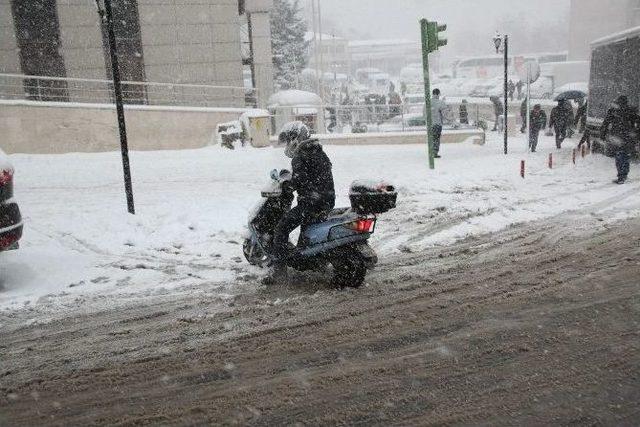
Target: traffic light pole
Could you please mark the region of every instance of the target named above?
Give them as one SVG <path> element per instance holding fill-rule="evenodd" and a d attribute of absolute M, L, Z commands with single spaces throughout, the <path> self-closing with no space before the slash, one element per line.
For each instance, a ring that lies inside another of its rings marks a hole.
<path fill-rule="evenodd" d="M 428 22 L 425 18 L 420 21 L 421 27 L 422 53 L 423 59 L 424 90 L 425 94 L 425 110 L 427 129 L 427 143 L 428 147 L 429 169 L 435 169 L 433 144 L 432 123 L 431 100 L 431 96 L 429 70 L 429 47 Z"/>
<path fill-rule="evenodd" d="M 504 38 L 504 155 L 508 154 L 508 35 L 505 35 Z"/>
<path fill-rule="evenodd" d="M 116 108 L 119 131 L 124 178 L 125 191 L 128 210 L 129 214 L 135 214 L 133 192 L 129 156 L 122 92 L 117 53 L 116 41 L 113 23 L 113 18 L 111 4 L 111 0 L 104 0 L 104 10 L 100 7 L 99 0 L 96 1 L 101 19 L 106 25 L 107 29 L 114 89 Z"/>

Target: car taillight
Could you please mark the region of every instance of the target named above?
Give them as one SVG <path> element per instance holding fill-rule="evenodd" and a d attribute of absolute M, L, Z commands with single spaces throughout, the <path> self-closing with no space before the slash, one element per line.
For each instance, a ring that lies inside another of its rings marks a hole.
<path fill-rule="evenodd" d="M 371 218 L 362 218 L 347 225 L 351 229 L 358 232 L 363 233 L 372 233 L 375 227 L 376 220 Z"/>
<path fill-rule="evenodd" d="M 3 170 L 1 174 L 0 175 L 0 186 L 5 186 L 6 184 L 11 182 L 13 178 L 13 171 L 9 170 Z"/>

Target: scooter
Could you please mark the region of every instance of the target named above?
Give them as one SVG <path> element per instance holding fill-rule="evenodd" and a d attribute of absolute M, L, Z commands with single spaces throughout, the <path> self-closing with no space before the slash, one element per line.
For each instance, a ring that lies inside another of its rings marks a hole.
<path fill-rule="evenodd" d="M 302 227 L 297 245 L 289 244 L 289 251 L 285 262 L 287 266 L 299 271 L 325 271 L 329 263 L 333 268 L 332 286 L 359 288 L 364 281 L 367 271 L 377 264 L 378 258 L 374 250 L 369 246 L 368 241 L 375 231 L 378 215 L 396 207 L 397 194 L 393 186 L 384 183 L 376 184 L 361 182 L 353 182 L 350 193 L 351 207 L 337 208 L 319 215 L 313 223 Z M 267 267 L 273 263 L 272 245 L 275 228 L 279 221 L 291 206 L 293 195 L 288 189 L 288 183 L 291 179 L 291 173 L 286 170 L 279 171 L 273 170 L 270 175 L 271 181 L 261 194 L 263 198 L 249 215 L 248 228 L 249 233 L 243 244 L 244 256 L 249 263 L 261 267 Z"/>

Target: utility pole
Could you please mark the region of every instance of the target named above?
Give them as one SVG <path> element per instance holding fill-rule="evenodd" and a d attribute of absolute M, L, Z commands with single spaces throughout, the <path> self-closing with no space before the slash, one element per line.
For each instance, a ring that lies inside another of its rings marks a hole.
<path fill-rule="evenodd" d="M 504 108 L 504 155 L 508 154 L 508 35 L 505 35 L 504 38 Z"/>
<path fill-rule="evenodd" d="M 420 20 L 421 31 L 423 66 L 424 87 L 425 97 L 425 110 L 427 129 L 427 138 L 429 165 L 430 170 L 435 168 L 433 141 L 433 132 L 432 134 L 433 121 L 431 107 L 431 94 L 429 70 L 429 54 L 436 51 L 441 47 L 447 45 L 447 39 L 439 39 L 439 33 L 446 31 L 447 25 L 440 25 L 436 22 L 431 22 L 426 19 Z"/>
<path fill-rule="evenodd" d="M 125 190 L 128 210 L 129 214 L 135 214 L 134 202 L 130 166 L 127 137 L 123 104 L 121 83 L 119 69 L 117 54 L 117 48 L 113 22 L 113 15 L 111 5 L 111 0 L 104 0 L 104 10 L 100 5 L 100 0 L 96 0 L 99 15 L 101 19 L 101 23 L 106 25 L 107 29 L 110 54 L 110 58 L 114 88 L 118 125 L 120 138 Z"/>

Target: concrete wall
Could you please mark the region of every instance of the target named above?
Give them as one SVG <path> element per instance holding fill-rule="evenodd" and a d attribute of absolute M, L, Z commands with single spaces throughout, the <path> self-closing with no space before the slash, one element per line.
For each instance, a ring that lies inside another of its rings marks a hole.
<path fill-rule="evenodd" d="M 107 78 L 100 25 L 100 20 L 95 3 L 82 0 L 58 0 L 57 6 L 60 29 L 61 45 L 61 52 L 65 62 L 67 77 L 98 79 L 103 79 Z M 73 89 L 70 93 L 72 102 L 77 99 L 73 96 L 77 94 Z"/>
<path fill-rule="evenodd" d="M 32 102 L 27 101 L 0 101 L 0 144 L 2 149 L 8 153 L 31 153 L 46 154 L 50 153 L 114 151 L 119 149 L 119 137 L 116 118 L 115 107 L 108 105 Z M 184 149 L 204 147 L 210 143 L 217 124 L 223 122 L 238 119 L 244 109 L 202 109 L 171 107 L 151 107 L 131 106 L 126 108 L 126 122 L 128 134 L 129 147 L 134 150 Z"/>
<path fill-rule="evenodd" d="M 10 73 L 21 74 L 21 68 L 14 26 L 10 0 L 0 0 L 0 73 Z"/>
<path fill-rule="evenodd" d="M 247 0 L 245 6 L 246 12 L 251 23 L 252 31 L 253 59 L 253 66 L 255 86 L 258 91 L 258 101 L 259 107 L 264 108 L 274 89 L 273 76 L 273 57 L 271 41 L 272 41 L 270 19 L 270 12 L 273 7 L 273 0 Z"/>
<path fill-rule="evenodd" d="M 225 86 L 243 86 L 239 20 L 237 0 L 167 0 L 160 2 L 156 0 L 138 0 L 147 81 L 206 84 Z"/>

